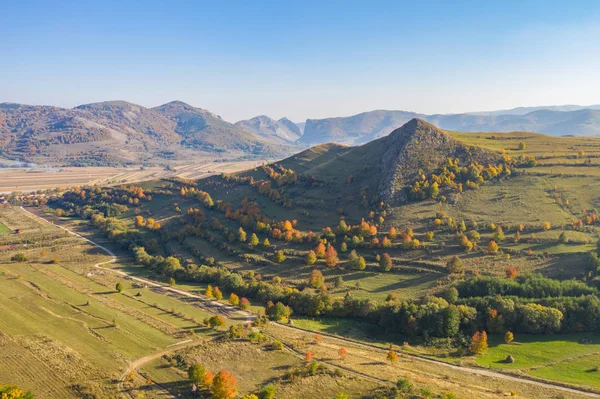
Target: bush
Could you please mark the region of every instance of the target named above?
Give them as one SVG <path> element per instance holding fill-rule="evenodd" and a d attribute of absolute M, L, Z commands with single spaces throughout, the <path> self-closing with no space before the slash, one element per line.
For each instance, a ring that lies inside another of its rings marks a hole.
<path fill-rule="evenodd" d="M 409 379 L 401 377 L 396 383 L 396 386 L 400 391 L 405 392 L 410 392 L 413 390 L 413 386 Z"/>
<path fill-rule="evenodd" d="M 25 255 L 21 253 L 18 253 L 11 257 L 11 261 L 18 262 L 26 262 L 28 259 Z"/>

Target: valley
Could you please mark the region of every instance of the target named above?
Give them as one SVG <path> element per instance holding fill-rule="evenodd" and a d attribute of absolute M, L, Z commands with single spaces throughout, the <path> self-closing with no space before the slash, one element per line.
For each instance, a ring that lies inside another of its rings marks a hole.
<path fill-rule="evenodd" d="M 445 131 L 416 118 L 383 138 L 358 147 L 330 144 L 316 146 L 276 163 L 223 164 L 222 170 L 206 172 L 207 164 L 177 167 L 169 174 L 149 169 L 137 179 L 134 171 L 90 183 L 86 181 L 36 196 L 10 196 L 0 215 L 7 231 L 0 234 L 5 301 L 12 304 L 0 328 L 7 349 L 43 359 L 48 354 L 36 352 L 35 340 L 47 342 L 57 354 L 75 351 L 83 364 L 80 373 L 104 372 L 95 380 L 61 371 L 60 383 L 30 385 L 16 372 L 9 380 L 42 396 L 86 394 L 99 397 L 125 393 L 133 397 L 192 397 L 186 369 L 198 361 L 212 373 L 225 368 L 237 378 L 240 395 L 263 392 L 271 384 L 279 397 L 414 397 L 471 398 L 507 396 L 560 398 L 599 397 L 599 318 L 597 241 L 600 175 L 600 139 L 550 136 L 528 133 L 461 133 Z M 82 329 L 72 343 L 57 330 L 39 328 L 46 314 Z M 110 360 L 89 352 L 92 347 L 109 347 Z M 223 325 L 212 328 L 207 320 L 220 313 Z M 19 332 L 13 328 L 26 313 L 29 321 Z M 476 337 L 485 332 L 485 349 L 478 349 Z M 259 356 L 260 374 L 250 364 Z M 114 258 L 92 245 L 104 246 Z M 86 243 L 70 231 L 93 241 Z"/>

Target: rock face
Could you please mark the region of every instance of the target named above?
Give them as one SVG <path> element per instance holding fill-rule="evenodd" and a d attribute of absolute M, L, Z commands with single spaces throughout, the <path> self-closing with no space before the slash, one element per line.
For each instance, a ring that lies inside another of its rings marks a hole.
<path fill-rule="evenodd" d="M 470 148 L 457 141 L 440 129 L 420 119 L 411 120 L 385 137 L 385 151 L 381 157 L 381 167 L 382 177 L 379 188 L 381 198 L 388 203 L 400 203 L 408 201 L 408 187 L 416 178 L 420 171 L 427 174 L 442 166 L 450 158 L 458 158 L 465 163 L 476 161 L 482 163 L 487 163 L 499 157 L 497 155 L 479 148 Z"/>

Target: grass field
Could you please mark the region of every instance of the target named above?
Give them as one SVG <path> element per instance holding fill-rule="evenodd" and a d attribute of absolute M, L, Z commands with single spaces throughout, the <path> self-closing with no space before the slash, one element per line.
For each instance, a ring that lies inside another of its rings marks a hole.
<path fill-rule="evenodd" d="M 592 387 L 600 387 L 600 336 L 593 334 L 573 334 L 575 335 L 545 336 L 534 336 L 522 335 L 514 342 L 506 345 L 499 336 L 492 336 L 488 353 L 475 359 L 478 364 L 489 368 L 523 372 L 538 377 Z M 515 362 L 511 364 L 503 362 L 510 355 L 515 358 Z M 579 340 L 586 340 L 587 344 L 582 344 Z"/>
<path fill-rule="evenodd" d="M 0 234 L 5 233 L 12 232 L 12 230 L 7 227 L 4 223 L 0 222 Z"/>

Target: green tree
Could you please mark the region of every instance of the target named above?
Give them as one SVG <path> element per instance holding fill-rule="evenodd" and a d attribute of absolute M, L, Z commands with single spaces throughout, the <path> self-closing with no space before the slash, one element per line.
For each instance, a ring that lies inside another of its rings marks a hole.
<path fill-rule="evenodd" d="M 209 326 L 212 328 L 216 328 L 225 325 L 225 319 L 220 315 L 216 315 L 209 318 Z"/>
<path fill-rule="evenodd" d="M 325 279 L 323 275 L 320 271 L 315 269 L 311 273 L 309 280 L 309 282 L 313 288 L 318 288 L 324 284 L 325 283 Z"/>
<path fill-rule="evenodd" d="M 513 342 L 514 338 L 514 334 L 510 331 L 506 331 L 506 332 L 504 335 L 504 340 L 506 344 L 509 344 Z"/>
<path fill-rule="evenodd" d="M 291 315 L 291 309 L 287 306 L 280 302 L 277 302 L 277 304 L 272 304 L 274 303 L 270 302 L 266 305 L 265 314 L 271 319 L 277 321 L 287 318 Z"/>
<path fill-rule="evenodd" d="M 252 233 L 249 243 L 250 246 L 254 247 L 258 245 L 259 244 L 259 240 L 256 234 L 254 233 Z"/>
<path fill-rule="evenodd" d="M 306 264 L 308 265 L 312 265 L 316 262 L 317 258 L 317 257 L 314 251 L 312 250 L 310 250 L 307 255 L 305 261 Z"/>
<path fill-rule="evenodd" d="M 117 292 L 121 293 L 124 289 L 124 287 L 122 283 L 121 282 L 117 282 L 115 288 Z"/>
<path fill-rule="evenodd" d="M 285 262 L 286 257 L 282 250 L 277 250 L 274 255 L 273 257 L 273 261 L 276 263 L 282 263 L 284 260 Z"/>
<path fill-rule="evenodd" d="M 198 386 L 202 383 L 206 372 L 205 367 L 198 363 L 195 363 L 188 368 L 188 378 L 190 382 Z"/>
<path fill-rule="evenodd" d="M 392 259 L 388 253 L 384 253 L 380 259 L 380 267 L 385 271 L 389 271 L 392 269 L 392 265 L 393 265 Z"/>
<path fill-rule="evenodd" d="M 464 272 L 464 263 L 459 257 L 455 255 L 447 262 L 446 267 L 448 273 L 455 274 L 460 274 Z"/>
<path fill-rule="evenodd" d="M 260 399 L 271 399 L 275 398 L 276 390 L 275 386 L 271 384 L 269 384 L 262 389 L 260 393 Z"/>

